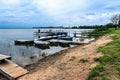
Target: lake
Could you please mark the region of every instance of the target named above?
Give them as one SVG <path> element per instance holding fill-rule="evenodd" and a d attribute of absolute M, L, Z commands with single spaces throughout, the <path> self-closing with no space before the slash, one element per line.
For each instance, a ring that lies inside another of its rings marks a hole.
<path fill-rule="evenodd" d="M 33 35 L 36 30 L 37 32 L 37 29 L 0 29 L 0 54 L 3 54 L 8 55 L 12 57 L 12 61 L 20 65 L 21 66 L 23 66 L 34 63 L 41 59 L 42 57 L 43 59 L 43 55 L 44 53 L 46 57 L 47 56 L 55 53 L 68 48 L 69 47 L 64 48 L 59 46 L 53 46 L 49 48 L 51 49 L 47 49 L 43 50 L 38 48 L 36 48 L 33 46 L 22 46 L 14 45 L 14 41 L 17 40 L 22 40 L 20 39 L 25 40 L 23 39 L 28 40 L 32 40 L 38 37 L 34 35 Z M 60 29 L 63 31 L 69 32 L 67 33 L 71 36 L 73 36 L 73 33 L 79 31 L 88 31 L 88 30 L 89 29 Z M 90 40 L 91 39 L 86 38 L 85 40 L 84 38 L 84 42 L 86 42 Z M 71 47 L 74 47 L 74 45 L 71 45 Z M 47 30 L 49 29 L 45 29 L 43 30 Z M 59 29 L 55 29 L 53 30 L 57 30 Z M 93 30 L 89 30 L 90 31 L 91 31 Z"/>

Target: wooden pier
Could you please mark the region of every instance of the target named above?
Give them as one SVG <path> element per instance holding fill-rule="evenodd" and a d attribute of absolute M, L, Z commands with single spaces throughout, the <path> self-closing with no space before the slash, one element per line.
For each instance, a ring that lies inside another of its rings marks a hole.
<path fill-rule="evenodd" d="M 52 40 L 54 41 L 50 40 L 49 42 L 53 42 L 60 43 L 58 42 L 62 43 L 66 43 L 76 45 L 85 45 L 90 43 L 88 42 L 82 42 L 72 41 L 68 41 L 56 40 Z"/>
<path fill-rule="evenodd" d="M 7 56 L 0 54 L 0 61 L 6 59 L 10 59 L 12 57 L 8 56 Z"/>
<path fill-rule="evenodd" d="M 25 69 L 24 69 L 13 62 L 9 60 L 10 56 L 7 56 L 0 54 L 0 73 L 6 77 L 10 80 L 13 80 L 19 77 L 28 73 L 29 72 Z"/>
<path fill-rule="evenodd" d="M 88 42 L 77 42 L 69 41 L 69 44 L 80 45 L 85 45 L 90 43 Z"/>

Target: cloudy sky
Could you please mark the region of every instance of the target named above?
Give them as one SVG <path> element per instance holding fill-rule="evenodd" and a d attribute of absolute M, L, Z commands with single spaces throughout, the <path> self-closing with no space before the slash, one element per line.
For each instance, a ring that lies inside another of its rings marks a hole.
<path fill-rule="evenodd" d="M 110 22 L 110 18 L 112 15 L 120 13 L 120 0 L 0 0 L 0 27 L 8 28 L 15 27 L 26 27 L 43 26 L 61 26 L 61 25 L 65 26 L 82 25 L 88 25 L 105 24 L 109 22 Z"/>

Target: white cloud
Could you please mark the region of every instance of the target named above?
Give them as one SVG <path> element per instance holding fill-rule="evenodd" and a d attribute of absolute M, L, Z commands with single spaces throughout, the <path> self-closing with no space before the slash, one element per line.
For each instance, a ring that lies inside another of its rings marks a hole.
<path fill-rule="evenodd" d="M 30 23 L 36 24 L 37 23 L 44 24 L 44 21 L 48 26 L 51 25 L 57 25 L 55 24 L 64 25 L 78 25 L 95 24 L 101 24 L 109 22 L 111 20 L 109 20 L 112 15 L 120 13 L 120 11 L 116 9 L 115 10 L 113 9 L 117 6 L 119 6 L 120 2 L 119 0 L 114 1 L 114 0 L 107 1 L 103 0 L 68 0 L 0 0 L 0 21 L 4 20 L 8 21 L 13 20 L 14 23 L 14 21 Z M 111 8 L 112 6 L 112 9 L 110 10 L 104 8 Z"/>
<path fill-rule="evenodd" d="M 36 0 L 36 2 L 38 9 L 43 11 L 47 13 L 45 14 L 53 15 L 51 16 L 57 15 L 64 14 L 68 12 L 80 10 L 86 9 L 84 8 L 87 6 L 86 3 L 87 0 Z"/>
<path fill-rule="evenodd" d="M 16 6 L 20 4 L 20 0 L 0 0 L 0 5 L 5 6 L 10 6 L 8 7 Z"/>

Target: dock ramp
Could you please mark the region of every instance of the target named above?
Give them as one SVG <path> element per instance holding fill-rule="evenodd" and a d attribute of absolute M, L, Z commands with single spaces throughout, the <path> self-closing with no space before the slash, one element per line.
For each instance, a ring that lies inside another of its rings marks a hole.
<path fill-rule="evenodd" d="M 24 69 L 13 62 L 7 59 L 6 60 L 4 55 L 4 59 L 0 59 L 0 73 L 6 77 L 10 80 L 13 80 L 24 75 L 28 73 L 29 72 L 25 69 Z M 7 58 L 8 58 L 8 57 L 7 56 Z"/>

